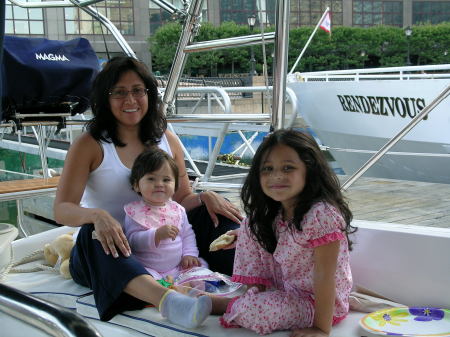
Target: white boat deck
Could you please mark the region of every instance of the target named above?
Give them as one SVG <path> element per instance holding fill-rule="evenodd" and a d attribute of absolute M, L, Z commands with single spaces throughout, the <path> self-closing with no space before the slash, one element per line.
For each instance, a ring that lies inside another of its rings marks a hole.
<path fill-rule="evenodd" d="M 381 223 L 357 221 L 358 230 L 353 237 L 355 245 L 351 255 L 351 261 L 356 293 L 352 293 L 351 304 L 352 310 L 348 318 L 333 328 L 331 337 L 375 337 L 374 334 L 364 331 L 357 322 L 368 312 L 401 304 L 409 306 L 437 307 L 446 307 L 449 300 L 448 285 L 449 270 L 438 263 L 428 263 L 438 256 L 448 256 L 450 233 L 449 229 L 435 228 L 431 230 L 425 227 L 407 228 L 400 226 L 387 226 Z M 89 290 L 48 271 L 40 271 L 31 273 L 11 273 L 4 279 L 4 284 L 17 288 L 54 303 L 73 309 L 86 318 L 105 336 L 163 336 L 180 337 L 184 336 L 215 337 L 224 337 L 232 335 L 238 337 L 256 337 L 257 333 L 244 329 L 224 329 L 219 326 L 218 316 L 210 316 L 202 326 L 195 330 L 184 329 L 169 323 L 152 307 L 139 311 L 129 311 L 116 316 L 110 323 L 99 323 Z M 51 241 L 60 234 L 73 230 L 72 228 L 64 227 L 13 242 L 13 255 L 17 261 Z M 47 335 L 20 323 L 8 315 L 1 315 L 0 322 L 8 336 L 21 336 L 25 335 L 42 336 Z M 366 290 L 395 302 L 385 301 L 379 298 L 369 297 L 359 293 L 359 289 Z M 277 331 L 269 336 L 278 337 L 289 337 L 289 331 Z M 419 245 L 425 249 L 416 249 Z M 404 254 L 397 254 L 400 250 Z"/>

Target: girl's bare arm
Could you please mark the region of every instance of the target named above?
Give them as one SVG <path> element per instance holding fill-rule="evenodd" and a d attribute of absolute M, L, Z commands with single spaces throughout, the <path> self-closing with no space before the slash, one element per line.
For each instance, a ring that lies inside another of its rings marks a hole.
<path fill-rule="evenodd" d="M 335 302 L 335 275 L 339 250 L 339 241 L 335 241 L 325 245 L 314 248 L 314 281 L 315 311 L 313 327 L 302 329 L 296 329 L 291 332 L 290 337 L 328 337 L 331 331 Z"/>
<path fill-rule="evenodd" d="M 335 276 L 337 264 L 337 260 L 339 251 L 339 241 L 335 241 L 328 244 L 316 247 L 314 250 L 314 283 L 315 305 L 314 327 L 318 328 L 327 334 L 330 334 L 335 304 Z"/>

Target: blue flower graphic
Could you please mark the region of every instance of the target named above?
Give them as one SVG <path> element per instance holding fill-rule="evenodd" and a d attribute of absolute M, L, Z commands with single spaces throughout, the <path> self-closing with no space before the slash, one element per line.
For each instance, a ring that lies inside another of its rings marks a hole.
<path fill-rule="evenodd" d="M 416 321 L 424 321 L 441 320 L 443 319 L 445 314 L 444 310 L 439 309 L 437 308 L 420 307 L 416 308 L 409 308 L 410 315 L 417 316 L 413 319 Z"/>

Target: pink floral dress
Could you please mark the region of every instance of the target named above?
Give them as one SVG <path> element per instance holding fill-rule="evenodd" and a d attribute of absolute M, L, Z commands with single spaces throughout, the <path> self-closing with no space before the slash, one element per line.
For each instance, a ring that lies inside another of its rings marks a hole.
<path fill-rule="evenodd" d="M 278 240 L 275 252 L 271 254 L 262 248 L 251 236 L 246 221 L 242 227 L 238 239 L 232 280 L 246 284 L 260 284 L 266 286 L 266 291 L 260 293 L 255 286 L 248 290 L 244 295 L 234 298 L 229 304 L 226 312 L 220 320 L 223 327 L 234 327 L 241 326 L 255 331 L 260 334 L 267 334 L 277 330 L 312 327 L 314 317 L 314 293 L 313 289 L 314 251 L 315 247 L 339 240 L 340 246 L 335 277 L 336 283 L 336 294 L 333 325 L 345 318 L 349 310 L 348 297 L 352 287 L 352 279 L 349 261 L 348 243 L 345 234 L 340 230 L 345 227 L 345 222 L 338 210 L 331 205 L 323 202 L 318 202 L 312 206 L 302 221 L 302 231 L 294 230 L 288 230 L 286 222 L 279 215 L 274 224 Z"/>

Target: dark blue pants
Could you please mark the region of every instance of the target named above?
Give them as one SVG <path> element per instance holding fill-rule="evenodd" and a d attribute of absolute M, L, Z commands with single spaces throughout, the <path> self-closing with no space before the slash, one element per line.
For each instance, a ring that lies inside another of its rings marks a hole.
<path fill-rule="evenodd" d="M 135 310 L 143 308 L 147 303 L 123 292 L 126 285 L 137 276 L 148 273 L 141 263 L 132 256 L 128 258 L 119 253 L 119 257 L 115 258 L 105 254 L 99 241 L 91 239 L 94 227 L 91 223 L 82 226 L 78 235 L 76 243 L 71 253 L 70 264 L 70 272 L 75 282 L 93 290 L 95 300 L 100 319 L 104 321 L 109 320 L 117 314 L 127 310 Z M 219 218 L 220 222 L 219 226 L 215 228 L 205 207 L 203 206 L 188 212 L 188 217 L 195 233 L 200 254 L 208 263 L 211 270 L 231 275 L 234 258 L 234 249 L 209 253 L 209 244 L 216 238 L 227 231 L 239 227 L 239 225 L 223 217 Z"/>
<path fill-rule="evenodd" d="M 209 246 L 212 241 L 229 230 L 236 229 L 240 225 L 223 216 L 219 215 L 219 225 L 216 229 L 205 206 L 202 206 L 194 209 L 188 212 L 188 219 L 194 231 L 199 251 L 199 255 L 207 261 L 211 270 L 232 276 L 235 250 L 234 249 L 226 250 L 221 250 L 214 252 L 209 252 Z"/>

